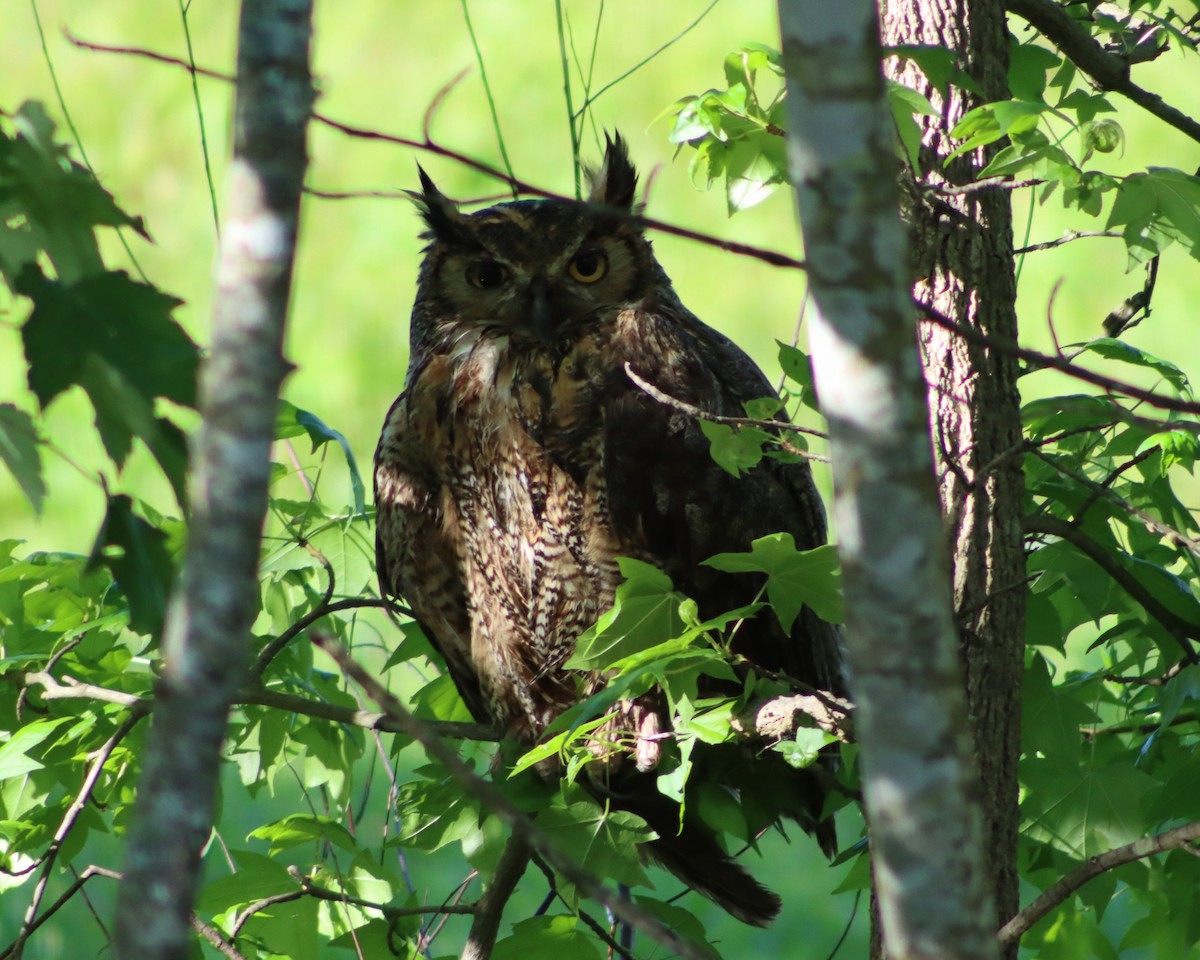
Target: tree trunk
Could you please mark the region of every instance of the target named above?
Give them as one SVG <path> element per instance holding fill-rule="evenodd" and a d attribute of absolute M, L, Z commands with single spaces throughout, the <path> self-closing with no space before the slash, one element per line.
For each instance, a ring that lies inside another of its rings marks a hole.
<path fill-rule="evenodd" d="M 846 636 L 874 872 L 887 951 L 898 960 L 956 958 L 985 960 L 998 956 L 995 919 L 986 876 L 964 692 L 951 598 L 947 554 L 930 440 L 930 416 L 911 306 L 909 257 L 898 213 L 895 136 L 879 66 L 878 12 L 873 0 L 780 0 L 781 35 L 788 90 L 789 158 L 803 232 L 813 310 L 810 328 L 815 384 L 829 427 L 835 491 L 834 504 L 846 597 Z"/>
<path fill-rule="evenodd" d="M 942 507 L 947 518 L 954 575 L 954 600 L 966 674 L 967 703 L 979 772 L 988 864 L 1000 921 L 1011 917 L 1018 908 L 1016 861 L 1020 698 L 1025 606 L 1025 571 L 1020 522 L 1023 508 L 1017 363 L 1013 358 L 975 346 L 933 324 L 922 324 L 921 335 L 932 414 Z M 954 86 L 943 97 L 916 67 L 894 56 L 885 61 L 890 77 L 927 95 L 939 115 L 917 118 L 922 126 L 921 170 L 905 177 L 917 301 L 988 336 L 1015 342 L 1016 325 L 1010 192 L 999 187 L 955 194 L 939 193 L 937 187 L 974 181 L 998 145 L 945 162 L 955 145 L 948 134 L 968 110 L 982 102 L 1006 99 L 1009 44 L 1003 5 L 997 0 L 886 0 L 883 18 L 884 45 L 941 45 L 957 52 L 959 65 L 975 80 L 983 96 L 976 98 Z"/>
<path fill-rule="evenodd" d="M 156 686 L 152 733 L 138 792 L 118 904 L 115 943 L 118 960 L 182 960 L 192 955 L 188 928 L 200 870 L 200 851 L 211 833 L 220 759 L 230 706 L 247 673 L 250 630 L 258 608 L 258 563 L 279 389 L 287 366 L 281 354 L 306 156 L 306 129 L 314 94 L 308 64 L 312 0 L 244 0 L 240 22 L 234 156 L 229 179 L 229 205 L 221 242 L 212 349 L 201 379 L 201 408 L 204 418 L 193 454 L 189 542 L 180 581 L 171 599 L 164 631 L 162 673 Z"/>

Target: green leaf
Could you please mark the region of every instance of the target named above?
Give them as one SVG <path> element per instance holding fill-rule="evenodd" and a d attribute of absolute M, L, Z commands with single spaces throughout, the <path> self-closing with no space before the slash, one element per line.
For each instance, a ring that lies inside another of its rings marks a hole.
<path fill-rule="evenodd" d="M 556 843 L 585 869 L 594 875 L 633 885 L 646 882 L 638 846 L 652 839 L 654 834 L 641 818 L 626 811 L 606 811 L 592 801 L 578 801 L 561 806 L 556 804 L 539 814 L 537 823 Z"/>
<path fill-rule="evenodd" d="M 968 112 L 951 132 L 951 137 L 964 141 L 947 158 L 947 162 L 969 151 L 996 141 L 1005 136 L 1015 136 L 1033 130 L 1039 122 L 1042 112 L 1055 112 L 1043 103 L 1013 100 L 983 105 Z"/>
<path fill-rule="evenodd" d="M 250 832 L 249 837 L 266 840 L 270 845 L 270 856 L 300 844 L 323 843 L 327 842 L 352 852 L 358 848 L 354 838 L 338 821 L 331 818 L 307 814 L 293 814 L 283 819 L 266 824 Z"/>
<path fill-rule="evenodd" d="M 92 550 L 88 563 L 89 569 L 99 566 L 107 567 L 128 602 L 130 628 L 144 635 L 161 636 L 167 601 L 174 575 L 174 562 L 166 547 L 166 534 L 132 512 L 132 502 L 126 495 L 109 496 L 107 513 Z"/>
<path fill-rule="evenodd" d="M 1047 84 L 1047 72 L 1059 66 L 1062 60 L 1050 50 L 1035 44 L 1024 44 L 1015 42 L 1011 43 L 1008 79 L 1009 89 L 1016 100 L 1042 101 Z"/>
<path fill-rule="evenodd" d="M 710 453 L 714 461 L 731 475 L 738 477 L 758 464 L 763 456 L 763 445 L 772 441 L 772 437 L 761 429 L 745 427 L 736 428 L 706 420 L 699 420 L 699 426 L 710 443 Z"/>
<path fill-rule="evenodd" d="M 1189 390 L 1189 382 L 1187 376 L 1182 369 L 1172 362 L 1158 358 L 1123 340 L 1104 337 L 1076 345 L 1084 351 L 1094 353 L 1107 359 L 1145 368 L 1152 371 L 1160 376 L 1177 391 L 1183 392 Z"/>
<path fill-rule="evenodd" d="M 364 484 L 349 442 L 343 434 L 329 426 L 313 413 L 298 408 L 285 400 L 280 400 L 276 421 L 275 436 L 280 439 L 287 439 L 305 433 L 309 436 L 314 452 L 326 443 L 336 441 L 344 453 L 349 472 L 355 512 L 362 515 L 365 511 L 365 493 Z"/>
<path fill-rule="evenodd" d="M 982 95 L 977 83 L 958 66 L 958 53 L 945 47 L 932 45 L 901 45 L 886 48 L 885 56 L 897 56 L 915 62 L 938 92 L 945 96 L 951 84 L 977 95 Z"/>
<path fill-rule="evenodd" d="M 47 279 L 36 269 L 26 269 L 19 280 L 17 292 L 34 300 L 34 309 L 21 331 L 30 368 L 28 383 L 43 407 L 71 385 L 78 382 L 86 359 L 94 354 L 117 371 L 137 393 L 148 399 L 162 397 L 186 407 L 195 407 L 198 348 L 170 314 L 182 301 L 132 279 L 124 271 L 108 272 L 69 284 Z"/>
<path fill-rule="evenodd" d="M 580 928 L 577 917 L 562 914 L 551 916 L 534 916 L 513 923 L 513 934 L 497 941 L 490 954 L 492 960 L 601 960 L 602 954 L 593 939 Z"/>
<path fill-rule="evenodd" d="M 773 749 L 782 755 L 790 766 L 797 769 L 811 766 L 819 758 L 821 749 L 837 740 L 835 736 L 823 730 L 813 727 L 801 727 L 796 730 L 794 738 L 774 745 Z"/>
<path fill-rule="evenodd" d="M 186 407 L 195 407 L 199 349 L 169 314 L 182 301 L 130 279 L 124 272 L 109 272 L 87 277 L 72 284 L 49 280 L 34 266 L 27 266 L 18 279 L 16 291 L 34 301 L 34 309 L 21 331 L 29 367 L 28 382 L 43 408 L 69 387 L 80 384 L 86 391 L 96 412 L 97 425 L 108 452 L 118 467 L 123 465 L 135 435 L 148 445 L 183 503 L 186 445 L 182 431 L 167 419 L 154 415 L 154 401 L 160 397 Z"/>
<path fill-rule="evenodd" d="M 30 751 L 42 744 L 58 728 L 72 719 L 68 717 L 54 719 L 36 720 L 17 729 L 6 742 L 0 745 L 0 780 L 18 777 L 43 768 L 43 764 L 28 755 Z"/>
<path fill-rule="evenodd" d="M 6 464 L 36 512 L 40 514 L 46 493 L 46 486 L 43 477 L 38 443 L 39 439 L 31 417 L 25 412 L 10 404 L 0 404 L 0 457 Z"/>
<path fill-rule="evenodd" d="M 1099 719 L 1095 712 L 1071 690 L 1053 684 L 1049 666 L 1043 657 L 1034 654 L 1026 671 L 1022 689 L 1022 747 L 1029 756 L 1038 753 L 1046 757 L 1066 763 L 1078 763 L 1082 757 L 1083 739 L 1081 728 L 1096 723 Z"/>
<path fill-rule="evenodd" d="M 683 596 L 674 591 L 670 578 L 655 566 L 629 558 L 618 558 L 617 562 L 624 581 L 617 589 L 613 607 L 599 618 L 596 624 L 580 636 L 574 652 L 565 664 L 568 668 L 585 670 L 602 669 L 625 657 L 650 648 L 678 635 L 684 626 L 678 612 Z"/>
<path fill-rule="evenodd" d="M 642 910 L 662 921 L 668 928 L 682 936 L 703 953 L 716 960 L 720 960 L 720 953 L 707 941 L 704 926 L 696 916 L 678 905 L 646 896 L 636 896 L 635 901 Z"/>
<path fill-rule="evenodd" d="M 836 551 L 832 545 L 824 545 L 810 550 L 798 551 L 792 534 L 778 533 L 754 540 L 749 553 L 722 553 L 705 561 L 704 565 L 728 572 L 755 572 L 768 574 L 768 597 L 785 631 L 789 632 L 802 607 L 807 603 L 821 619 L 839 624 L 844 618 L 840 581 L 840 571 Z"/>
<path fill-rule="evenodd" d="M 1146 830 L 1141 810 L 1141 797 L 1155 785 L 1154 780 L 1131 765 L 1127 759 L 1099 769 L 1085 768 L 1048 758 L 1033 758 L 1021 762 L 1021 780 L 1027 791 L 1022 803 L 1022 813 L 1029 822 L 1027 833 L 1035 840 L 1045 842 L 1077 859 L 1083 860 L 1140 838 Z"/>
<path fill-rule="evenodd" d="M 243 850 L 230 850 L 229 854 L 237 865 L 237 872 L 223 876 L 204 887 L 197 900 L 196 908 L 204 913 L 219 914 L 233 907 L 257 901 L 261 899 L 298 890 L 300 885 L 289 875 L 285 866 L 263 855 Z"/>
<path fill-rule="evenodd" d="M 1172 242 L 1180 242 L 1194 258 L 1200 258 L 1200 179 L 1174 169 L 1151 167 L 1146 173 L 1127 176 L 1120 184 L 1108 221 L 1108 227 L 1122 226 L 1132 266 L 1160 252 Z"/>
<path fill-rule="evenodd" d="M 887 86 L 888 101 L 900 139 L 912 167 L 916 170 L 920 170 L 919 153 L 921 142 L 921 130 L 914 118 L 914 114 L 936 116 L 937 112 L 925 96 L 910 88 L 894 81 L 888 79 Z"/>
<path fill-rule="evenodd" d="M 45 250 L 58 276 L 70 282 L 103 270 L 93 230 L 95 226 L 128 226 L 147 237 L 141 221 L 125 214 L 85 167 L 69 159 L 67 147 L 54 141 L 54 125 L 40 102 L 24 102 L 13 119 L 18 136 L 10 140 L 0 132 L 0 233 L 20 233 L 25 241 L 19 245 L 7 242 L 0 253 L 0 267 L 11 287 L 23 270 L 36 261 L 29 251 Z"/>
<path fill-rule="evenodd" d="M 448 780 L 437 782 L 418 780 L 403 785 L 399 788 L 396 811 L 401 820 L 398 841 L 401 845 L 431 851 L 473 835 L 479 831 L 479 811 L 455 782 Z"/>

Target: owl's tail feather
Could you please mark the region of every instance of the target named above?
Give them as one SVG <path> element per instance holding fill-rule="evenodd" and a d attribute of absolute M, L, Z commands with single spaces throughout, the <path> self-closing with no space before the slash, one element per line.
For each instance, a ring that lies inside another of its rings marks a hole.
<path fill-rule="evenodd" d="M 777 895 L 762 885 L 724 850 L 711 828 L 686 813 L 681 831 L 679 805 L 658 791 L 653 778 L 645 774 L 634 773 L 620 779 L 618 784 L 590 781 L 585 784 L 597 799 L 640 816 L 658 836 L 641 847 L 643 858 L 656 862 L 692 889 L 713 901 L 736 918 L 748 924 L 765 927 L 773 921 L 781 909 L 781 900 Z"/>
<path fill-rule="evenodd" d="M 722 849 L 711 833 L 701 827 L 675 834 L 668 829 L 659 831 L 659 838 L 645 845 L 643 849 L 646 854 L 694 890 L 713 901 L 740 921 L 759 927 L 769 926 L 781 909 L 781 900 L 776 894 L 761 884 Z"/>

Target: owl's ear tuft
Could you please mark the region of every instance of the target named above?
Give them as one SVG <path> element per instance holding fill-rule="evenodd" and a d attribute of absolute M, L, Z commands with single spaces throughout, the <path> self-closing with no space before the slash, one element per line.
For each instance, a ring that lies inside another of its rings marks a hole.
<path fill-rule="evenodd" d="M 430 230 L 421 236 L 431 239 L 451 240 L 460 238 L 464 234 L 463 217 L 455 203 L 440 192 L 426 172 L 418 164 L 418 173 L 422 192 L 408 191 L 409 196 L 416 202 L 422 217 Z"/>
<path fill-rule="evenodd" d="M 590 188 L 589 203 L 601 204 L 628 211 L 633 209 L 635 191 L 637 183 L 637 173 L 630 160 L 626 143 L 619 133 L 611 136 L 606 133 L 606 149 L 603 163 L 599 171 L 589 171 Z"/>

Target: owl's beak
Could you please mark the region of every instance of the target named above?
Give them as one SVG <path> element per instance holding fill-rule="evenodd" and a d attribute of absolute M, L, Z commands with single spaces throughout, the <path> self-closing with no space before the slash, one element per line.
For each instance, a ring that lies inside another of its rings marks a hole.
<path fill-rule="evenodd" d="M 529 322 L 531 330 L 536 338 L 547 345 L 553 341 L 553 320 L 545 280 L 537 279 L 530 284 L 530 295 Z"/>

